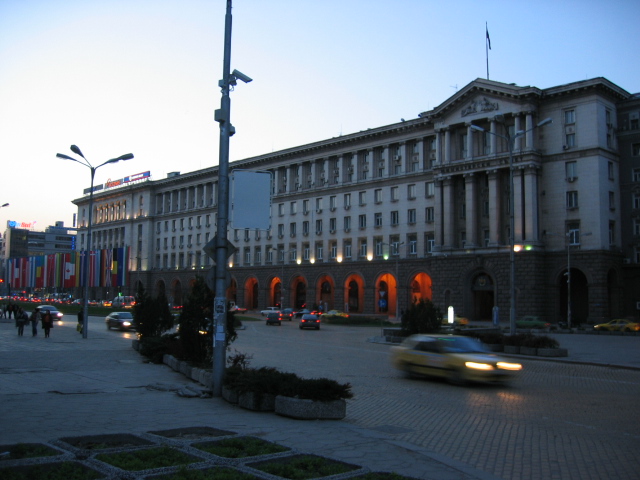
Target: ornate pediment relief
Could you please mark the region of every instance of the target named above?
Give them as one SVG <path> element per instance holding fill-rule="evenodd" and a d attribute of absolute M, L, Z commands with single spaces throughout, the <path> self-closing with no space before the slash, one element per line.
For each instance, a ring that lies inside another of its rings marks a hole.
<path fill-rule="evenodd" d="M 472 100 L 469 104 L 461 109 L 461 117 L 466 117 L 464 116 L 480 113 L 484 113 L 499 110 L 499 104 L 496 100 L 495 102 L 484 97 L 481 99 L 476 99 Z"/>

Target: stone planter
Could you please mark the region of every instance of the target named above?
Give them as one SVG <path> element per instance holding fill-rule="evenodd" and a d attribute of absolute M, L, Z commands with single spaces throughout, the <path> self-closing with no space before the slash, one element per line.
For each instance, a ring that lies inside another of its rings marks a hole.
<path fill-rule="evenodd" d="M 239 395 L 236 391 L 224 386 L 222 388 L 221 394 L 223 399 L 232 404 L 238 404 L 239 398 L 238 400 Z"/>
<path fill-rule="evenodd" d="M 253 392 L 246 392 L 238 395 L 238 405 L 242 408 L 255 411 L 260 411 L 271 412 L 275 410 L 275 395 L 269 394 L 260 394 Z"/>
<path fill-rule="evenodd" d="M 525 355 L 536 356 L 537 354 L 537 348 L 534 347 L 520 346 L 520 354 Z"/>
<path fill-rule="evenodd" d="M 520 352 L 520 346 L 506 345 L 504 345 L 504 353 L 511 354 L 519 354 Z"/>
<path fill-rule="evenodd" d="M 564 348 L 537 348 L 537 355 L 543 357 L 564 357 L 568 356 L 568 350 Z"/>
<path fill-rule="evenodd" d="M 275 397 L 275 414 L 298 419 L 332 419 L 336 420 L 343 419 L 346 415 L 346 401 L 342 399 L 330 401 L 318 401 L 282 396 Z"/>

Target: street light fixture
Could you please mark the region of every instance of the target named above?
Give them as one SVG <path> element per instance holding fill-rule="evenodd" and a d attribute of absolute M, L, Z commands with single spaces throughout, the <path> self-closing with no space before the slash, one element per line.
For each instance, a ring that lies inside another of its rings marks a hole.
<path fill-rule="evenodd" d="M 71 145 L 70 149 L 74 153 L 80 156 L 84 161 L 79 160 L 76 158 L 59 153 L 55 157 L 66 160 L 70 160 L 80 164 L 90 169 L 91 173 L 91 182 L 89 198 L 89 208 L 87 230 L 87 237 L 85 251 L 85 261 L 83 265 L 84 287 L 83 310 L 83 317 L 82 336 L 86 339 L 88 335 L 88 305 L 89 283 L 89 268 L 91 241 L 92 225 L 93 192 L 94 190 L 94 179 L 96 170 L 104 165 L 132 159 L 134 155 L 130 153 L 122 155 L 116 158 L 111 159 L 95 167 L 91 165 L 76 145 Z"/>
<path fill-rule="evenodd" d="M 7 207 L 11 204 L 7 203 L 6 203 L 2 205 L 1 204 L 0 208 L 5 207 Z"/>
<path fill-rule="evenodd" d="M 516 139 L 537 128 L 552 123 L 552 118 L 547 118 L 536 125 L 526 130 L 517 131 L 513 136 L 509 133 L 509 128 L 505 129 L 506 133 L 504 135 L 493 132 L 476 125 L 471 124 L 471 129 L 477 131 L 487 133 L 506 140 L 509 148 L 509 170 L 510 216 L 510 236 L 509 240 L 510 250 L 510 311 L 509 315 L 510 325 L 510 335 L 516 334 L 515 309 L 515 219 L 514 215 L 515 209 L 515 205 L 513 174 L 513 160 L 515 144 Z"/>

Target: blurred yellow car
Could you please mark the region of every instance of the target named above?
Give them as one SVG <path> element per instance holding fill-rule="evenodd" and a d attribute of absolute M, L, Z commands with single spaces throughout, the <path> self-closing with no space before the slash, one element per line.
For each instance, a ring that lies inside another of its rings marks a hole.
<path fill-rule="evenodd" d="M 640 331 L 640 323 L 634 322 L 630 320 L 622 319 L 615 319 L 605 323 L 594 325 L 594 330 L 599 331 L 609 331 L 636 332 Z"/>
<path fill-rule="evenodd" d="M 391 348 L 391 359 L 393 366 L 410 376 L 419 375 L 442 377 L 455 384 L 463 384 L 471 382 L 506 383 L 515 377 L 522 369 L 522 365 L 502 358 L 492 353 L 479 341 L 473 338 L 457 335 L 418 334 L 410 336 L 399 345 Z"/>
<path fill-rule="evenodd" d="M 348 314 L 341 311 L 335 310 L 330 310 L 325 313 L 321 314 L 321 317 L 329 317 L 334 316 L 346 318 L 350 318 Z"/>

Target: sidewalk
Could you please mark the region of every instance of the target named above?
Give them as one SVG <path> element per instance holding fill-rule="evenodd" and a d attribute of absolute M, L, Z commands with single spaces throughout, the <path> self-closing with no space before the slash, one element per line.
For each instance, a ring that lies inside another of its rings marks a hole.
<path fill-rule="evenodd" d="M 29 330 L 20 338 L 12 321 L 2 320 L 0 324 L 0 400 L 3 412 L 0 422 L 0 446 L 31 442 L 48 444 L 62 437 L 126 433 L 144 435 L 148 432 L 178 428 L 207 427 L 231 431 L 239 435 L 252 435 L 293 448 L 295 453 L 311 453 L 357 465 L 374 472 L 393 472 L 418 479 L 449 480 L 495 480 L 495 476 L 404 442 L 399 442 L 384 433 L 359 428 L 342 421 L 299 421 L 278 416 L 272 413 L 260 413 L 243 410 L 218 398 L 187 398 L 178 396 L 175 391 L 193 382 L 164 365 L 149 364 L 116 332 L 92 325 L 85 340 L 77 333 L 73 321 L 53 329 L 50 338 L 32 337 Z"/>
<path fill-rule="evenodd" d="M 415 478 L 447 480 L 496 479 L 492 475 L 413 445 L 397 441 L 384 433 L 357 427 L 341 421 L 300 421 L 263 413 L 250 412 L 231 405 L 218 398 L 183 398 L 174 392 L 193 382 L 165 366 L 147 363 L 119 333 L 106 330 L 101 322 L 92 323 L 86 340 L 75 331 L 75 322 L 52 329 L 51 338 L 31 337 L 29 328 L 23 337 L 18 337 L 13 321 L 0 320 L 0 401 L 4 412 L 0 420 L 0 445 L 31 442 L 47 443 L 63 437 L 123 433 L 143 435 L 151 431 L 193 427 L 208 427 L 232 431 L 239 435 L 253 435 L 293 448 L 296 452 L 311 453 L 354 464 L 375 472 L 394 472 Z M 640 337 L 632 337 L 573 334 L 555 334 L 562 347 L 569 349 L 569 356 L 550 361 L 589 363 L 640 369 Z"/>

